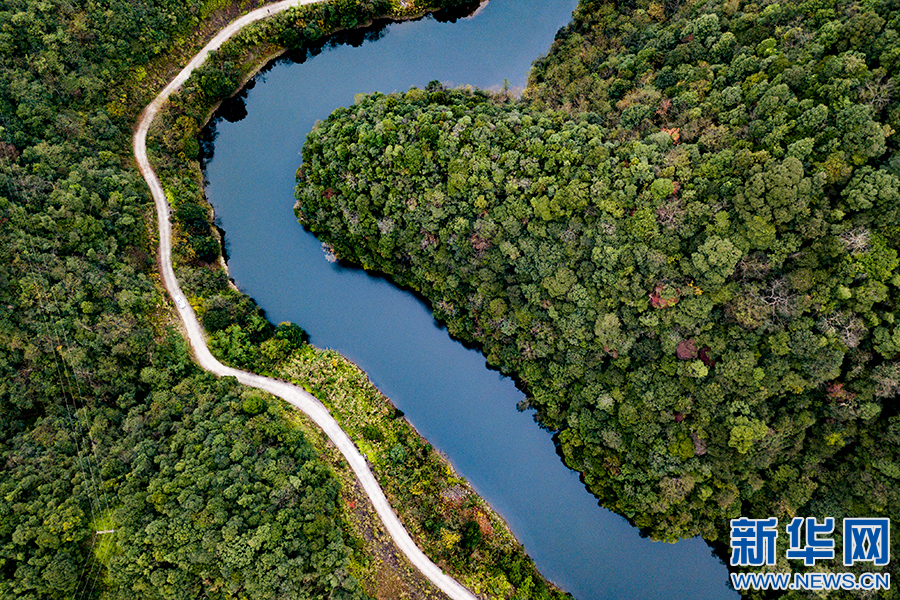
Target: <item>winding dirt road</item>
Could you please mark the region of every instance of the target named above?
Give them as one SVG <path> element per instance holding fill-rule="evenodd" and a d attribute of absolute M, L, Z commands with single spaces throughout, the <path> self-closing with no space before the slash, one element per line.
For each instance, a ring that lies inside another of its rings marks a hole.
<path fill-rule="evenodd" d="M 160 243 L 159 256 L 164 284 L 174 301 L 188 333 L 190 344 L 201 367 L 217 375 L 234 377 L 242 384 L 264 390 L 282 398 L 310 417 L 325 433 L 344 456 L 356 475 L 388 532 L 409 561 L 442 591 L 454 600 L 476 600 L 475 596 L 431 561 L 416 545 L 395 514 L 364 458 L 324 405 L 303 389 L 287 383 L 225 366 L 213 357 L 205 341 L 203 330 L 189 304 L 185 300 L 172 267 L 170 209 L 160 182 L 147 157 L 146 140 L 149 128 L 170 95 L 184 83 L 193 71 L 203 63 L 209 53 L 215 50 L 246 25 L 292 7 L 322 0 L 284 0 L 253 11 L 231 23 L 217 34 L 162 91 L 144 110 L 139 119 L 133 141 L 134 155 L 139 168 L 151 191 L 157 211 Z"/>

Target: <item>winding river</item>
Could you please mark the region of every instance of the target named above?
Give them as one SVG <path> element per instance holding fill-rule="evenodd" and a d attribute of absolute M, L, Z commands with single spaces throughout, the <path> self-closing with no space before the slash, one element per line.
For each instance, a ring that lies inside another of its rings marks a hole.
<path fill-rule="evenodd" d="M 645 539 L 622 518 L 602 508 L 557 456 L 550 434 L 537 427 L 530 413 L 515 410 L 523 395 L 510 380 L 486 368 L 482 355 L 450 339 L 420 300 L 383 279 L 327 261 L 319 242 L 297 224 L 292 210 L 294 178 L 306 134 L 337 107 L 352 104 L 355 93 L 404 91 L 436 79 L 447 84 L 497 88 L 506 80 L 514 88 L 524 86 L 531 60 L 547 51 L 557 30 L 568 22 L 577 0 L 493 0 L 473 17 L 446 24 L 430 19 L 389 25 L 362 43 L 338 45 L 300 63 L 280 60 L 255 79 L 241 102 L 226 104 L 215 124 L 214 154 L 206 164 L 207 194 L 225 231 L 230 274 L 240 288 L 254 298 L 273 322 L 293 321 L 308 331 L 313 344 L 338 350 L 359 365 L 431 443 L 438 448 L 507 521 L 543 574 L 580 600 L 637 598 L 715 600 L 738 598 L 727 586 L 727 570 L 700 538 L 666 545 Z"/>

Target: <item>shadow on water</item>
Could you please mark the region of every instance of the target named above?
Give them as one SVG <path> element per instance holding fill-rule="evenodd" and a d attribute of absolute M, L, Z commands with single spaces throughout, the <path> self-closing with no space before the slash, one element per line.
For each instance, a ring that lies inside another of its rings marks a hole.
<path fill-rule="evenodd" d="M 222 101 L 209 122 L 201 131 L 199 136 L 200 148 L 199 159 L 201 166 L 205 171 L 206 164 L 214 157 L 217 124 L 221 121 L 236 123 L 247 117 L 246 101 L 249 94 L 266 73 L 280 65 L 301 65 L 311 58 L 319 55 L 325 50 L 345 46 L 357 48 L 368 42 L 375 42 L 383 37 L 388 26 L 396 21 L 389 19 L 377 19 L 367 26 L 338 32 L 324 37 L 317 42 L 290 49 L 266 63 L 251 80 L 246 83 L 238 92 Z"/>
<path fill-rule="evenodd" d="M 233 123 L 243 120 L 247 116 L 246 99 L 250 91 L 254 88 L 259 77 L 270 71 L 278 65 L 289 64 L 299 65 L 320 54 L 323 50 L 346 46 L 357 48 L 366 43 L 375 42 L 383 38 L 389 25 L 401 22 L 393 19 L 376 19 L 369 25 L 349 30 L 340 31 L 324 37 L 317 42 L 290 49 L 267 63 L 259 71 L 239 92 L 224 100 L 200 135 L 201 147 L 200 161 L 203 166 L 213 158 L 216 122 L 220 120 Z M 459 20 L 471 17 L 488 2 L 477 0 L 473 2 L 465 2 L 456 7 L 445 8 L 414 20 L 430 18 L 437 22 L 453 24 Z"/>
<path fill-rule="evenodd" d="M 701 539 L 687 540 L 674 545 L 649 541 L 619 516 L 599 507 L 596 498 L 586 492 L 579 475 L 562 464 L 553 435 L 535 426 L 532 410 L 519 411 L 526 399 L 514 381 L 486 367 L 483 354 L 451 339 L 422 296 L 398 288 L 382 275 L 366 273 L 344 262 L 327 262 L 320 242 L 296 223 L 293 192 L 303 142 L 316 121 L 325 118 L 338 107 L 352 105 L 356 93 L 404 91 L 413 86 L 424 88 L 431 80 L 489 88 L 509 79 L 511 85 L 522 87 L 532 59 L 548 50 L 558 29 L 567 23 L 577 0 L 493 0 L 471 18 L 462 19 L 480 7 L 476 2 L 456 13 L 404 23 L 377 22 L 362 30 L 343 32 L 275 60 L 239 94 L 223 104 L 213 123 L 202 133 L 207 195 L 227 236 L 230 275 L 241 289 L 256 299 L 273 323 L 291 320 L 308 332 L 312 344 L 336 349 L 365 370 L 373 382 L 506 520 L 544 575 L 582 600 L 630 598 L 720 600 L 737 598 L 727 587 L 727 571 Z"/>

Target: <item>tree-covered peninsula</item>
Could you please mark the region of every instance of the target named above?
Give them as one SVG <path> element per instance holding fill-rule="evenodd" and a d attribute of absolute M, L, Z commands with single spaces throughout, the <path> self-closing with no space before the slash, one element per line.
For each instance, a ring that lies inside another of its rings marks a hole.
<path fill-rule="evenodd" d="M 542 426 L 556 432 L 562 456 L 603 504 L 625 515 L 655 538 L 670 540 L 699 534 L 709 541 L 728 541 L 728 519 L 740 516 L 895 516 L 900 513 L 900 305 L 900 159 L 896 153 L 900 111 L 896 86 L 900 59 L 900 5 L 893 0 L 778 3 L 731 0 L 696 3 L 584 0 L 547 55 L 535 64 L 524 99 L 443 88 L 439 83 L 400 94 L 370 96 L 337 111 L 308 136 L 298 177 L 297 216 L 344 259 L 381 273 L 424 294 L 454 337 L 479 344 L 491 365 L 519 379 Z"/>

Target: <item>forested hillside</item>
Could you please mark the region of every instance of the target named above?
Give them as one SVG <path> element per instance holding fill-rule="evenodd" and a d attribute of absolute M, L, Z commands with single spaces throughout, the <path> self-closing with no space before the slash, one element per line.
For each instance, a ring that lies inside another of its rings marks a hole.
<path fill-rule="evenodd" d="M 338 110 L 308 137 L 299 178 L 297 216 L 344 259 L 384 274 L 424 294 L 453 335 L 481 346 L 489 362 L 521 381 L 543 427 L 556 431 L 562 454 L 600 500 L 660 540 L 693 535 L 727 542 L 729 517 L 894 516 L 900 513 L 900 346 L 898 250 L 900 243 L 900 171 L 895 130 L 900 130 L 900 105 L 895 88 L 900 62 L 900 4 L 892 0 L 758 3 L 737 0 L 689 4 L 584 0 L 546 57 L 536 63 L 523 101 L 431 85 L 402 94 L 369 96 L 351 108 Z"/>

